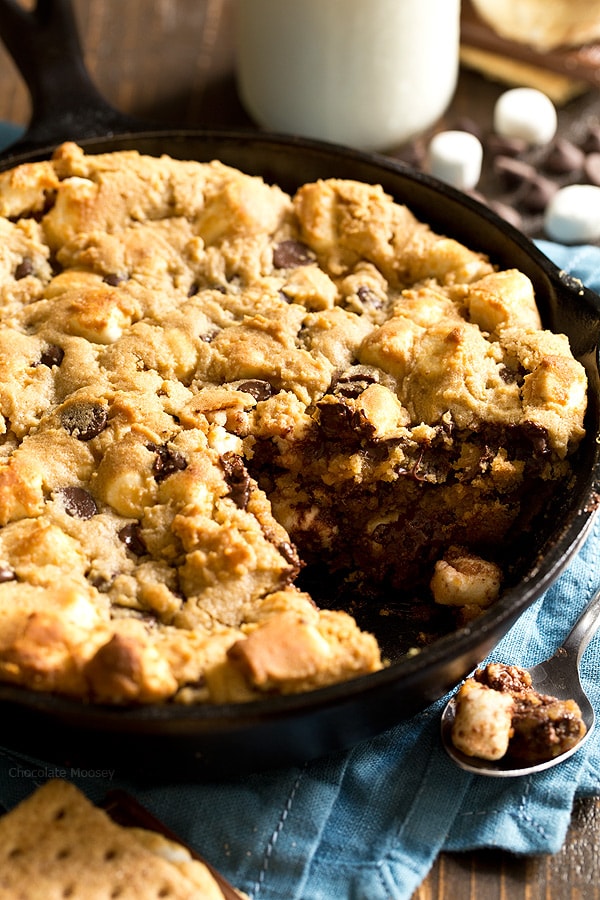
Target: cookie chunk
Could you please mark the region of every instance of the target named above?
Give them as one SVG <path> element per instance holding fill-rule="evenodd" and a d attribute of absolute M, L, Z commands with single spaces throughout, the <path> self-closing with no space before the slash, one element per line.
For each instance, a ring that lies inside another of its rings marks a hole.
<path fill-rule="evenodd" d="M 519 667 L 498 663 L 490 663 L 464 682 L 456 697 L 456 714 L 451 734 L 453 744 L 466 755 L 489 760 L 509 759 L 523 765 L 533 765 L 553 759 L 572 749 L 585 736 L 587 729 L 576 701 L 542 694 L 534 689 L 529 671 Z"/>

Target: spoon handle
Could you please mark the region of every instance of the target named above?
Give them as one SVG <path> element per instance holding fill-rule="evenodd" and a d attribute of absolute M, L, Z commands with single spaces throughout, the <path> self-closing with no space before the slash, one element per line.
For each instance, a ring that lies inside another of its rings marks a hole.
<path fill-rule="evenodd" d="M 600 626 L 600 589 L 598 589 L 566 638 L 559 652 L 575 655 L 578 663 L 590 641 Z"/>

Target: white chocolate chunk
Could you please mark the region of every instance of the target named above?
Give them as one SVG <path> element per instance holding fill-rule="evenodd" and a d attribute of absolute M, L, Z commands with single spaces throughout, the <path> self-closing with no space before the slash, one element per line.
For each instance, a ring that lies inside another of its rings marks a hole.
<path fill-rule="evenodd" d="M 496 100 L 493 119 L 494 129 L 499 136 L 524 139 L 528 144 L 541 146 L 551 141 L 557 130 L 557 114 L 553 102 L 542 92 L 533 88 L 520 87 L 506 91 Z"/>
<path fill-rule="evenodd" d="M 544 219 L 544 227 L 547 234 L 551 239 L 568 244 L 592 242 L 600 239 L 600 187 L 594 185 L 580 184 L 564 186 L 556 192 L 547 207 Z"/>
<path fill-rule="evenodd" d="M 483 154 L 482 145 L 478 138 L 469 132 L 456 130 L 440 132 L 433 137 L 429 149 L 429 166 L 431 174 L 435 177 L 461 190 L 469 190 L 476 186 L 480 178 Z"/>

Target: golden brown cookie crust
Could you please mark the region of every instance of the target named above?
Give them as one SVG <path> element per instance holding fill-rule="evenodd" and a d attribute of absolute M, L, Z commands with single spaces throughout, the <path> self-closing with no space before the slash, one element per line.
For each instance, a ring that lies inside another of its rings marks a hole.
<path fill-rule="evenodd" d="M 515 270 L 497 272 L 486 257 L 434 232 L 376 186 L 334 179 L 304 185 L 294 196 L 218 162 L 198 163 L 122 152 L 88 156 L 74 144 L 64 144 L 51 160 L 0 173 L 0 292 L 0 678 L 19 684 L 108 702 L 219 702 L 307 690 L 377 670 L 383 664 L 376 641 L 343 612 L 319 610 L 296 582 L 303 563 L 325 558 L 332 568 L 403 589 L 428 582 L 445 551 L 457 545 L 474 555 L 502 540 L 518 521 L 522 496 L 532 484 L 555 484 L 569 474 L 569 457 L 582 438 L 587 381 L 565 338 L 542 329 L 530 279 Z"/>

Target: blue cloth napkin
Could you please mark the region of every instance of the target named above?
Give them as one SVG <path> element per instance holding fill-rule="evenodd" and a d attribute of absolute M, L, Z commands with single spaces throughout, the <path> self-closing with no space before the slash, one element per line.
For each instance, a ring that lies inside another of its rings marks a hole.
<path fill-rule="evenodd" d="M 152 787 L 118 773 L 69 771 L 66 775 L 96 803 L 116 786 L 127 790 L 255 900 L 408 900 L 426 875 L 439 852 L 494 847 L 525 854 L 555 853 L 561 847 L 568 829 L 574 798 L 600 794 L 600 727 L 573 758 L 551 770 L 521 779 L 490 779 L 465 773 L 452 764 L 439 744 L 439 716 L 445 700 L 440 700 L 422 713 L 387 732 L 352 749 L 303 766 L 208 784 L 190 783 Z M 527 611 L 490 657 L 529 666 L 554 653 L 600 582 L 600 521 L 597 517 L 584 546 L 560 579 Z M 0 803 L 8 810 L 55 773 L 43 760 L 20 758 L 8 749 L 0 749 Z M 594 289 L 600 290 L 600 248 L 591 247 L 568 248 L 541 241 L 539 247 L 562 267 Z M 600 714 L 600 633 L 591 643 L 582 661 L 582 680 Z"/>

